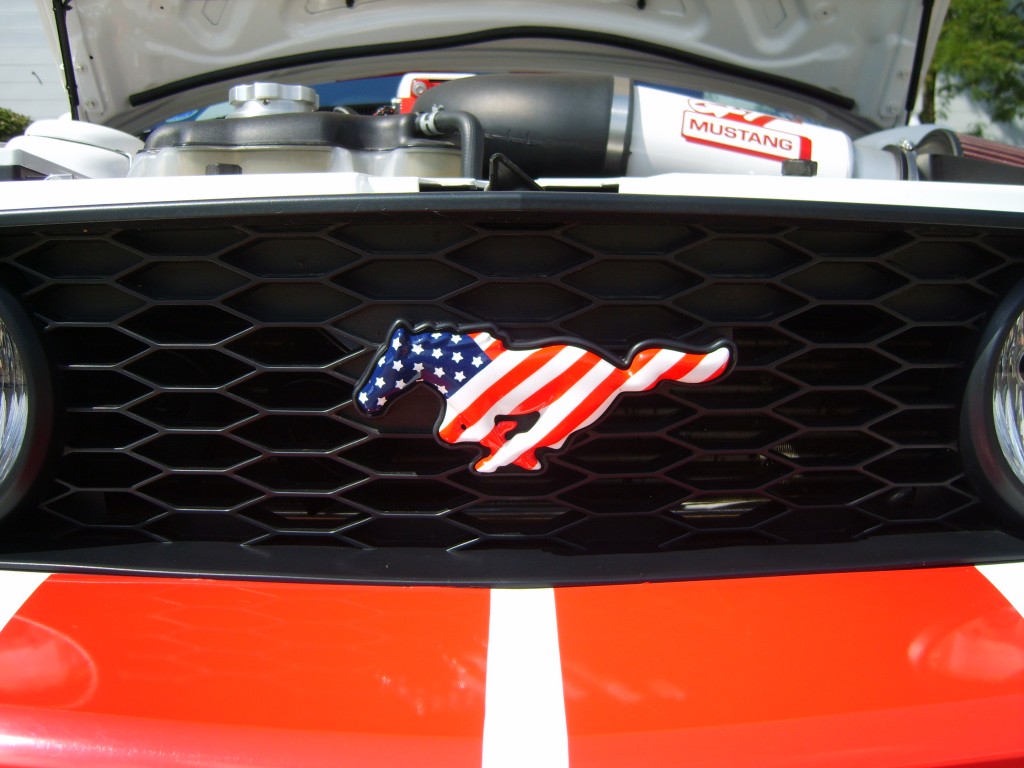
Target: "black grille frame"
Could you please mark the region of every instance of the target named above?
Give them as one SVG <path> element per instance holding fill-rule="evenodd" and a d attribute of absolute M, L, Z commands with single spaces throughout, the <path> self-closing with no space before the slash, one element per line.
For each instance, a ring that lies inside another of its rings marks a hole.
<path fill-rule="evenodd" d="M 1018 219 L 1001 215 L 817 204 L 793 214 L 794 203 L 673 200 L 586 193 L 465 193 L 182 206 L 137 206 L 130 212 L 84 210 L 6 230 L 0 240 L 2 276 L 41 324 L 67 416 L 55 462 L 35 505 L 5 526 L 11 550 L 203 542 L 260 550 L 540 552 L 571 556 L 714 553 L 871 542 L 898 536 L 1001 531 L 964 475 L 957 448 L 960 400 L 982 329 L 1004 292 L 1020 278 L 1024 240 Z M 537 477 L 513 471 L 486 479 L 468 472 L 474 450 L 438 444 L 432 433 L 441 401 L 424 386 L 408 393 L 383 419 L 363 419 L 349 404 L 353 388 L 394 320 L 496 325 L 514 342 L 574 336 L 616 357 L 651 337 L 701 345 L 724 335 L 738 347 L 737 367 L 726 380 L 700 390 L 666 387 L 621 399 L 606 418 L 548 458 L 549 470 Z"/>

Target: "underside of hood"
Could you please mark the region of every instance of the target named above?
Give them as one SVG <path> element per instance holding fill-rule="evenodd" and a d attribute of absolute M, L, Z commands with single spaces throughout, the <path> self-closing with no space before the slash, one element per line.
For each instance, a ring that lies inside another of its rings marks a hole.
<path fill-rule="evenodd" d="M 485 0 L 245 0 L 38 0 L 42 12 L 52 20 L 52 41 L 65 62 L 73 111 L 82 120 L 130 129 L 141 120 L 156 118 L 200 103 L 222 101 L 228 85 L 258 79 L 320 82 L 442 66 L 463 71 L 624 69 L 667 80 L 698 71 L 840 107 L 875 124 L 889 127 L 905 122 L 949 0 L 681 0 L 506 0 L 492 3 Z"/>

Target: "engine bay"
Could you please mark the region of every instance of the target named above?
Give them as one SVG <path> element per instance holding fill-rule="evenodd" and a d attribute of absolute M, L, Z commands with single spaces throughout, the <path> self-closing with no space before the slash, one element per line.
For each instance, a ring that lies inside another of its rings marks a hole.
<path fill-rule="evenodd" d="M 854 139 L 842 131 L 784 115 L 707 99 L 703 93 L 650 85 L 624 77 L 598 74 L 514 74 L 410 73 L 403 76 L 394 99 L 367 112 L 345 106 L 321 107 L 317 91 L 309 86 L 259 82 L 231 87 L 226 109 L 212 119 L 169 119 L 138 137 L 108 127 L 69 120 L 40 120 L 0 151 L 0 179 L 13 180 L 56 178 L 128 178 L 294 173 L 357 173 L 375 177 L 464 180 L 473 189 L 544 189 L 538 180 L 594 181 L 677 173 L 696 173 L 837 178 L 1024 183 L 1024 152 L 931 126 L 912 126 L 871 133 Z"/>

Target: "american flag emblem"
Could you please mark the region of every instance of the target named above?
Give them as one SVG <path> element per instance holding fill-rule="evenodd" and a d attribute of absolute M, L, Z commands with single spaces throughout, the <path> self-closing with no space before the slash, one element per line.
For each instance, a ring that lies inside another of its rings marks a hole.
<path fill-rule="evenodd" d="M 703 384 L 724 375 L 731 363 L 731 350 L 723 341 L 701 352 L 657 346 L 636 349 L 623 366 L 577 345 L 557 343 L 531 348 L 511 349 L 500 339 L 485 331 L 463 332 L 422 327 L 412 330 L 398 323 L 355 392 L 355 405 L 367 415 L 379 414 L 407 388 L 421 381 L 432 385 L 445 399 L 445 411 L 437 429 L 439 438 L 448 443 L 477 442 L 489 452 L 474 465 L 476 472 L 489 473 L 509 465 L 532 471 L 542 468 L 536 454 L 540 448 L 560 449 L 572 434 L 592 424 L 605 413 L 621 393 L 646 391 L 663 381 L 685 384 Z M 536 413 L 536 421 L 525 430 L 513 432 L 519 423 L 512 418 Z"/>

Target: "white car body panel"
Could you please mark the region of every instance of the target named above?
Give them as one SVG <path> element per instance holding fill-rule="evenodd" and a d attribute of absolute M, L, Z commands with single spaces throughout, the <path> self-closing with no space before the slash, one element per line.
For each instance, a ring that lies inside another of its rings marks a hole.
<path fill-rule="evenodd" d="M 669 52 L 796 83 L 852 101 L 854 112 L 885 127 L 903 123 L 915 88 L 914 76 L 923 70 L 948 3 L 943 0 L 931 6 L 931 18 L 922 23 L 923 4 L 914 0 L 836 1 L 801 3 L 786 0 L 764 3 L 751 0 L 658 0 L 641 4 L 624 0 L 563 0 L 557 3 L 520 0 L 493 2 L 381 0 L 286 2 L 167 0 L 143 3 L 126 0 L 76 0 L 66 18 L 83 120 L 121 126 L 139 94 L 196 78 L 219 80 L 231 86 L 239 77 L 230 70 L 244 65 L 261 78 L 323 79 L 366 75 L 366 65 L 348 60 L 322 69 L 317 52 L 333 52 L 331 59 L 374 52 L 383 73 L 396 70 L 380 55 L 396 44 L 402 49 L 432 49 L 449 37 L 502 35 L 501 30 L 542 29 L 631 40 Z M 537 71 L 556 67 L 560 52 L 527 45 L 503 65 Z M 52 15 L 52 3 L 38 0 L 43 13 Z M 918 41 L 922 28 L 929 36 Z"/>

